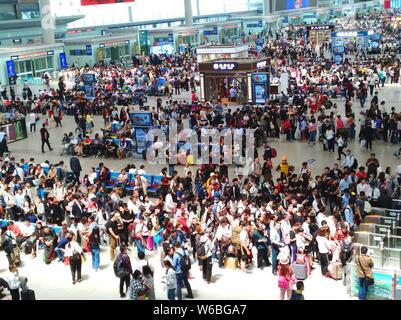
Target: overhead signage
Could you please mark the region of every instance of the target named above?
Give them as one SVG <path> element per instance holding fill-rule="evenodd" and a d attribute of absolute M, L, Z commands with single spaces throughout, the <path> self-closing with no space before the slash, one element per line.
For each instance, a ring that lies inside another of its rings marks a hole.
<path fill-rule="evenodd" d="M 267 67 L 267 61 L 261 61 L 257 63 L 256 66 L 257 69 L 263 69 Z"/>
<path fill-rule="evenodd" d="M 168 36 L 169 43 L 174 43 L 174 38 L 173 33 L 169 33 Z"/>
<path fill-rule="evenodd" d="M 307 28 L 311 30 L 327 30 L 332 29 L 332 26 L 328 25 L 323 25 L 319 26 L 308 26 Z"/>
<path fill-rule="evenodd" d="M 93 52 L 92 51 L 92 45 L 86 45 L 86 55 L 91 56 Z"/>
<path fill-rule="evenodd" d="M 50 51 L 39 52 L 29 53 L 13 56 L 10 57 L 12 61 L 13 60 L 20 60 L 29 58 L 33 58 L 37 57 L 46 56 L 54 55 L 54 51 L 52 50 L 48 50 Z"/>
<path fill-rule="evenodd" d="M 131 3 L 136 1 L 134 0 L 82 0 L 80 1 L 82 6 L 103 5 L 106 4 L 112 4 L 127 3 Z"/>
<path fill-rule="evenodd" d="M 214 63 L 213 65 L 213 69 L 217 71 L 229 71 L 236 70 L 238 67 L 238 63 L 234 63 L 235 62 L 231 63 Z"/>

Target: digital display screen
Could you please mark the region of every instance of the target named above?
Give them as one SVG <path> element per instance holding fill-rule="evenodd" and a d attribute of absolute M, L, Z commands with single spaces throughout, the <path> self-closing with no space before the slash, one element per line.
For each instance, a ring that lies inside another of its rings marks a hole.
<path fill-rule="evenodd" d="M 281 11 L 295 9 L 307 8 L 310 7 L 317 6 L 317 0 L 276 0 L 276 11 Z"/>
<path fill-rule="evenodd" d="M 134 0 L 81 0 L 81 6 L 101 5 L 106 4 L 127 3 L 130 3 L 136 1 Z"/>
<path fill-rule="evenodd" d="M 132 125 L 135 127 L 148 127 L 152 126 L 152 114 L 150 113 L 131 113 L 130 116 Z"/>

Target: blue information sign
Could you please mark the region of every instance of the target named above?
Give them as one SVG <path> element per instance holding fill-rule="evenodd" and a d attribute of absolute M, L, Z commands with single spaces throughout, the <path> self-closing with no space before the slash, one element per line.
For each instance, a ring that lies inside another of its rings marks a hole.
<path fill-rule="evenodd" d="M 168 35 L 169 43 L 174 43 L 174 38 L 173 33 L 169 33 Z"/>
<path fill-rule="evenodd" d="M 16 76 L 15 69 L 14 61 L 12 60 L 8 60 L 10 61 L 6 61 L 7 69 L 7 73 L 9 78 L 12 77 Z"/>
<path fill-rule="evenodd" d="M 63 51 L 63 53 L 60 53 L 60 69 L 67 69 L 68 67 L 66 55 Z"/>
<path fill-rule="evenodd" d="M 92 46 L 90 45 L 86 45 L 86 55 L 91 56 L 92 54 Z"/>

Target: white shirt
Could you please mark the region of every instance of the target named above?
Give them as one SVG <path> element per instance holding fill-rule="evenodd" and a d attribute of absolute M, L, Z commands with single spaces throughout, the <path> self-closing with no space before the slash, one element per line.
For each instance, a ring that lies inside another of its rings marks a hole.
<path fill-rule="evenodd" d="M 248 247 L 249 245 L 249 237 L 248 233 L 244 228 L 240 233 L 240 239 L 241 245 L 243 242 L 245 246 Z"/>
<path fill-rule="evenodd" d="M 322 226 L 322 221 L 324 221 L 324 219 L 327 223 L 327 219 L 328 220 L 326 215 L 324 213 L 320 212 L 319 212 L 316 218 L 316 221 L 319 228 L 323 227 Z"/>
<path fill-rule="evenodd" d="M 82 249 L 78 244 L 76 241 L 72 241 L 66 245 L 65 248 L 65 256 L 68 257 L 72 257 L 74 253 L 77 253 L 82 254 Z"/>
<path fill-rule="evenodd" d="M 14 272 L 8 272 L 5 277 L 5 282 L 6 280 L 8 284 L 10 289 L 18 289 L 20 285 L 19 276 L 18 271 Z"/>
<path fill-rule="evenodd" d="M 317 240 L 319 253 L 324 254 L 329 252 L 330 246 L 331 248 L 330 241 L 325 237 L 317 236 L 316 239 Z"/>

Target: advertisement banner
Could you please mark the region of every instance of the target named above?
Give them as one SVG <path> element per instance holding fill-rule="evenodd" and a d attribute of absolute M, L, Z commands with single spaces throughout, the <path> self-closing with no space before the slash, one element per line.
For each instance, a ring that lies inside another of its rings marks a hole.
<path fill-rule="evenodd" d="M 99 5 L 110 4 L 127 3 L 131 3 L 136 1 L 134 0 L 81 0 L 81 5 L 84 6 Z"/>
<path fill-rule="evenodd" d="M 68 67 L 66 55 L 63 51 L 63 53 L 60 53 L 60 69 L 67 69 Z"/>
<path fill-rule="evenodd" d="M 265 104 L 266 102 L 269 98 L 269 74 L 267 73 L 253 73 L 251 77 L 252 87 L 252 100 L 253 104 Z"/>
<path fill-rule="evenodd" d="M 94 99 L 95 97 L 95 83 L 96 81 L 95 74 L 88 73 L 82 75 L 82 82 L 84 83 L 85 97 L 88 99 Z"/>

